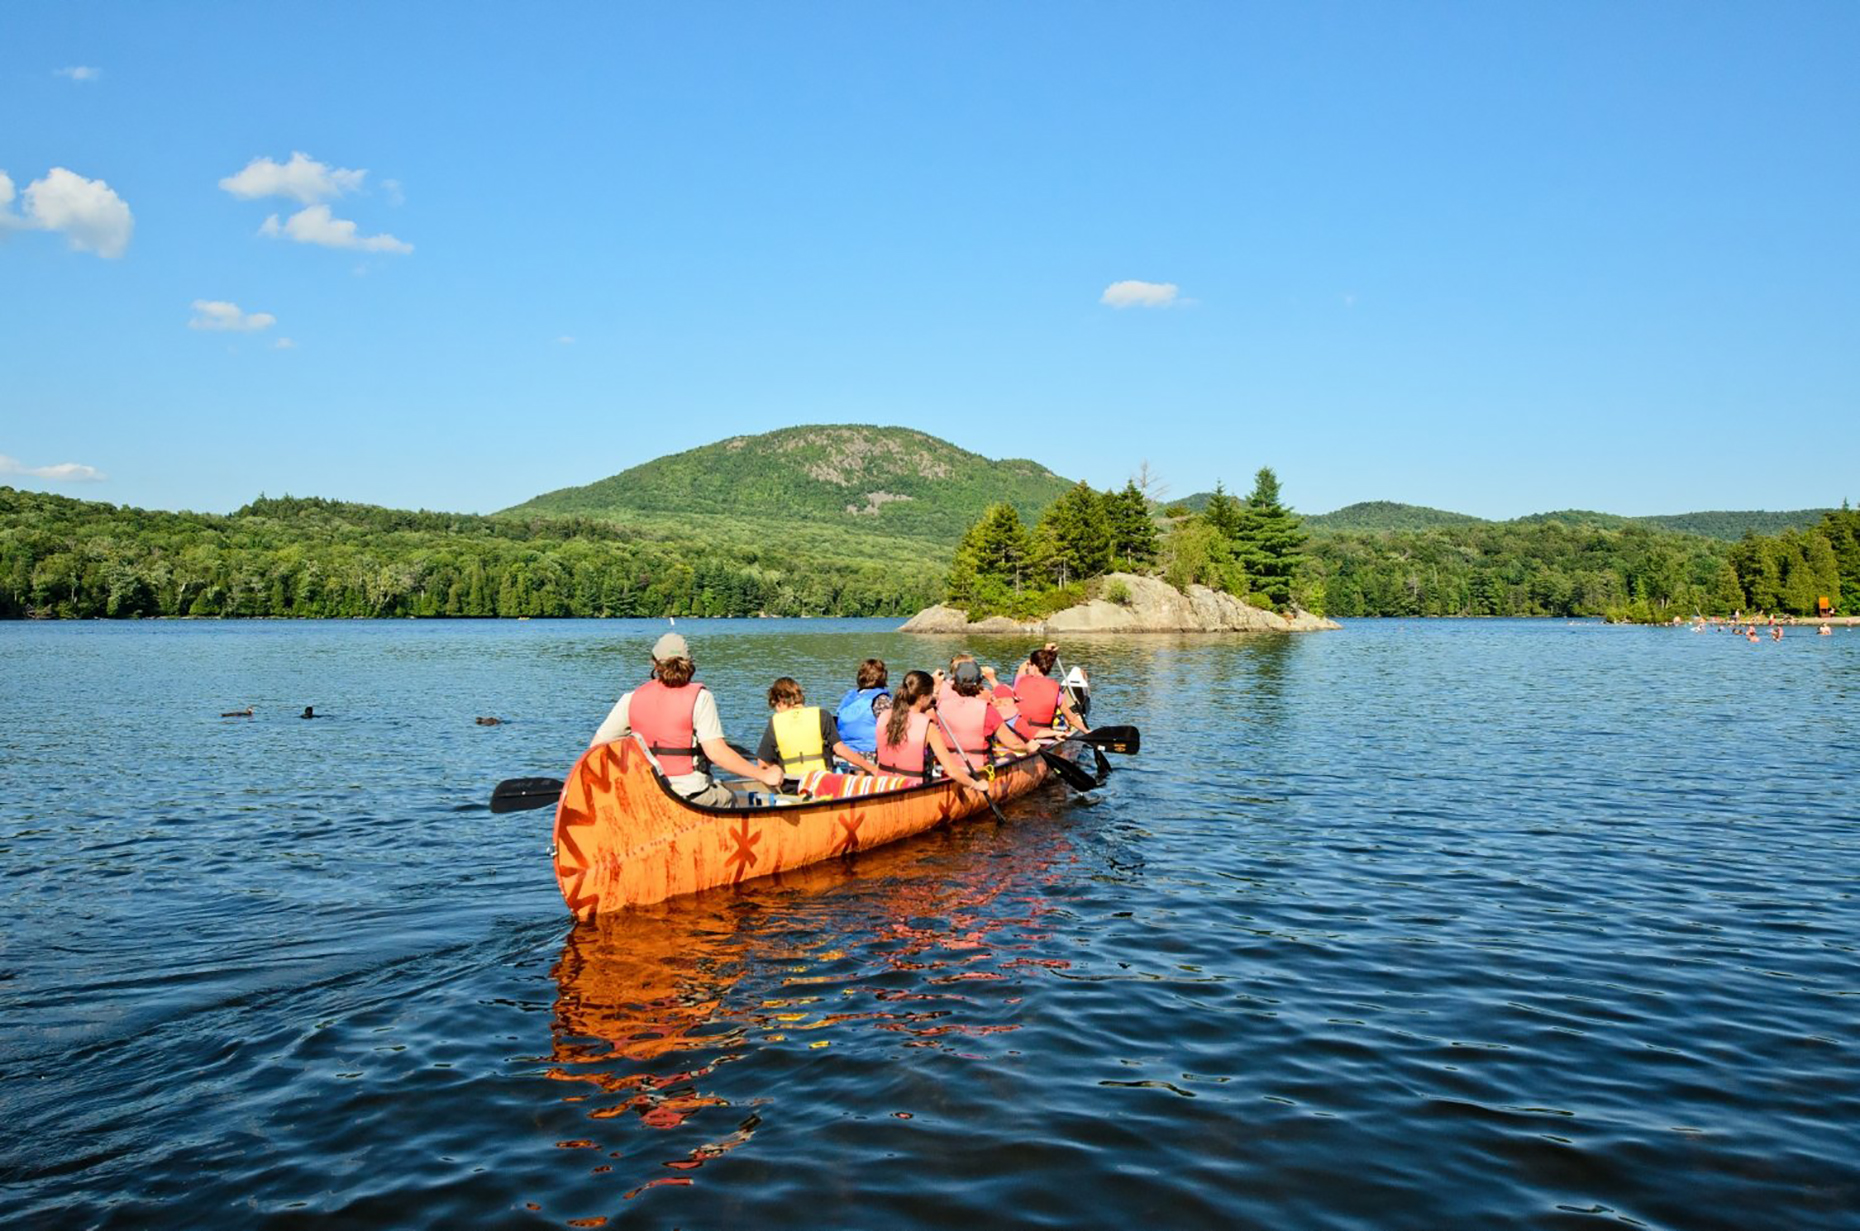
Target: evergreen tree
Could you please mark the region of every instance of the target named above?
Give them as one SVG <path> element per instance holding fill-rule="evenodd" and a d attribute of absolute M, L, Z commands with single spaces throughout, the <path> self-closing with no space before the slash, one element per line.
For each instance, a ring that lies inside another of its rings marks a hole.
<path fill-rule="evenodd" d="M 1715 577 L 1706 601 L 1714 614 L 1727 614 L 1744 608 L 1748 603 L 1738 578 L 1738 574 L 1730 561 L 1720 561 L 1715 571 Z"/>
<path fill-rule="evenodd" d="M 1217 480 L 1214 490 L 1202 515 L 1206 523 L 1219 534 L 1230 540 L 1237 540 L 1242 527 L 1242 513 L 1238 502 L 1226 492 L 1221 481 Z"/>
<path fill-rule="evenodd" d="M 1840 509 L 1826 513 L 1818 530 L 1829 542 L 1834 556 L 1842 595 L 1849 604 L 1860 605 L 1860 510 L 1852 510 L 1845 499 Z M 1834 594 L 1829 594 L 1830 599 L 1838 604 L 1840 600 Z"/>
<path fill-rule="evenodd" d="M 1111 537 L 1114 563 L 1123 567 L 1143 568 L 1155 564 L 1159 548 L 1158 535 L 1149 511 L 1149 502 L 1132 479 L 1120 493 L 1107 494 L 1104 498 Z"/>
<path fill-rule="evenodd" d="M 1044 581 L 1061 586 L 1095 577 L 1109 570 L 1112 556 L 1112 540 L 1104 499 L 1082 480 L 1062 495 L 1048 507 L 1035 529 L 1033 537 L 1033 562 L 1035 570 Z"/>
<path fill-rule="evenodd" d="M 946 602 L 966 608 L 996 602 L 1007 591 L 1019 593 L 1030 571 L 1031 539 L 1014 506 L 1004 502 L 991 506 L 966 533 L 952 561 Z"/>
<path fill-rule="evenodd" d="M 1238 558 L 1257 591 L 1266 595 L 1277 608 L 1290 606 L 1295 573 L 1307 561 L 1301 552 L 1307 537 L 1298 518 L 1282 504 L 1279 483 L 1271 467 L 1263 467 L 1257 472 L 1255 487 L 1240 510 L 1239 525 L 1235 538 Z"/>

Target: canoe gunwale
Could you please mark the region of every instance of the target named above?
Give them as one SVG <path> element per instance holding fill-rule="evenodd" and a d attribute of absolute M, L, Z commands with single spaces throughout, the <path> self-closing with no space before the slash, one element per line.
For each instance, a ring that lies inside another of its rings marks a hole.
<path fill-rule="evenodd" d="M 686 811 L 705 817 L 756 817 L 778 815 L 799 815 L 856 804 L 901 800 L 935 791 L 947 793 L 951 788 L 960 791 L 968 789 L 948 778 L 934 778 L 912 787 L 852 797 L 832 797 L 804 800 L 792 803 L 745 806 L 713 806 L 696 804 L 677 794 L 663 775 L 655 771 L 650 775 L 666 797 Z M 991 763 L 997 775 L 1038 763 L 1044 769 L 1044 762 L 1039 750 L 1005 760 Z M 1046 749 L 1051 752 L 1068 744 L 1085 745 L 1074 736 L 1070 736 Z M 623 738 L 612 743 L 625 743 Z"/>

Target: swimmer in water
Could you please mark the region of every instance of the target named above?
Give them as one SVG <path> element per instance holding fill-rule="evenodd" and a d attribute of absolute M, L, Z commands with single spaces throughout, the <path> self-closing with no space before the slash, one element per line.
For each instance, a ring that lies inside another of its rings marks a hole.
<path fill-rule="evenodd" d="M 1820 636 L 1827 636 L 1831 635 L 1832 631 L 1831 627 L 1826 624 L 1822 624 L 1819 629 L 1817 635 Z"/>

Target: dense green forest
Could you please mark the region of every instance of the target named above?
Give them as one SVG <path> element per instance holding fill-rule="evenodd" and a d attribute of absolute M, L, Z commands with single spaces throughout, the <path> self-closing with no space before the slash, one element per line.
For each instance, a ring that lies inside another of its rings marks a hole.
<path fill-rule="evenodd" d="M 1822 595 L 1841 607 L 1844 595 L 1860 599 L 1860 513 L 1844 508 L 1827 512 L 1813 528 L 1765 536 L 1750 534 L 1735 542 L 1648 528 L 1637 522 L 1611 528 L 1583 520 L 1534 519 L 1385 534 L 1345 533 L 1313 537 L 1304 583 L 1333 615 L 1513 615 L 1592 616 L 1649 621 L 1694 615 L 1760 611 L 1809 615 Z"/>
<path fill-rule="evenodd" d="M 649 532 L 591 520 L 476 516 L 404 511 L 314 499 L 261 499 L 230 515 L 158 512 L 0 488 L 0 617 L 271 616 L 584 616 L 894 614 L 912 611 L 932 601 L 943 571 L 918 544 L 861 561 L 810 548 L 813 535 L 782 543 L 772 529 L 735 527 L 735 534 Z"/>
<path fill-rule="evenodd" d="M 546 493 L 505 512 L 518 515 L 575 516 L 663 526 L 693 516 L 814 522 L 851 534 L 879 534 L 930 539 L 938 543 L 940 559 L 968 526 L 992 504 L 1007 501 L 1025 518 L 1035 518 L 1071 485 L 1033 461 L 993 461 L 912 429 L 858 425 L 818 425 L 734 438 L 650 461 L 593 484 Z"/>
<path fill-rule="evenodd" d="M 1747 534 L 1774 535 L 1790 529 L 1804 530 L 1817 526 L 1830 510 L 1825 508 L 1784 511 L 1709 511 L 1635 517 L 1588 510 L 1566 510 L 1531 514 L 1500 523 L 1466 514 L 1388 501 L 1368 501 L 1349 505 L 1329 513 L 1302 516 L 1304 527 L 1315 535 L 1358 532 L 1417 531 L 1449 526 L 1516 526 L 1551 521 L 1616 529 L 1633 526 L 1735 541 Z M 1213 493 L 1198 493 L 1171 504 L 1172 513 L 1203 512 Z"/>

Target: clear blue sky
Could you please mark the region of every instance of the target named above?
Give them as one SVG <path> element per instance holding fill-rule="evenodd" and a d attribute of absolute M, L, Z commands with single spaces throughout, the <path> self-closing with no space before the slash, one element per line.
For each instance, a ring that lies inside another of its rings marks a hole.
<path fill-rule="evenodd" d="M 149 507 L 228 510 L 265 491 L 482 512 L 726 436 L 815 421 L 909 424 L 991 457 L 1027 456 L 1100 485 L 1119 484 L 1143 457 L 1182 495 L 1272 464 L 1302 511 L 1388 498 L 1498 517 L 1568 506 L 1634 513 L 1824 505 L 1860 493 L 1860 5 L 1666 3 L 1086 4 L 57 4 L 19 1 L 0 15 L 0 482 Z M 64 462 L 107 476 L 82 482 L 45 469 Z"/>

